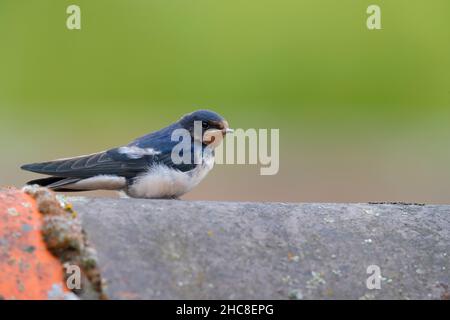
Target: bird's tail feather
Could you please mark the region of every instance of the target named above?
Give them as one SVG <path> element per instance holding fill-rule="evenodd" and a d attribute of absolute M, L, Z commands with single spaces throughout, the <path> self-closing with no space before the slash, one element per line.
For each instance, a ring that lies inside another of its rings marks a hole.
<path fill-rule="evenodd" d="M 56 191 L 63 191 L 67 192 L 72 191 L 84 191 L 82 190 L 77 190 L 68 188 L 64 188 L 64 186 L 75 183 L 81 180 L 80 178 L 76 178 L 56 177 L 47 177 L 49 178 L 44 178 L 32 180 L 28 182 L 27 181 L 27 185 L 31 185 L 36 184 L 40 186 L 43 186 Z"/>

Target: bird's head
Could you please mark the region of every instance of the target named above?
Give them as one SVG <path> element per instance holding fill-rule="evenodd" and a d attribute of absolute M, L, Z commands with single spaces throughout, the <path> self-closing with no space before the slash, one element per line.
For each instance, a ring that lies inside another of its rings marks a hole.
<path fill-rule="evenodd" d="M 199 110 L 185 115 L 180 119 L 180 123 L 183 128 L 189 131 L 194 140 L 199 141 L 206 145 L 217 146 L 226 134 L 234 131 L 229 128 L 228 122 L 221 116 L 213 111 L 205 110 Z"/>

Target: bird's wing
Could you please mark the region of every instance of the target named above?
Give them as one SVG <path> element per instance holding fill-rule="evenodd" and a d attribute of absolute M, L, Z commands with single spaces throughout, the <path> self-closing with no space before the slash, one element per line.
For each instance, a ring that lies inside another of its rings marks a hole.
<path fill-rule="evenodd" d="M 47 162 L 27 164 L 22 166 L 21 168 L 28 171 L 60 177 L 69 177 L 86 178 L 102 174 L 106 175 L 111 174 L 127 176 L 138 170 L 144 170 L 145 164 L 142 160 L 140 161 L 127 162 L 117 161 L 106 152 L 101 152 L 95 154 L 51 161 Z"/>
<path fill-rule="evenodd" d="M 194 168 L 196 164 L 174 164 L 171 157 L 172 146 L 170 143 L 161 149 L 147 148 L 142 148 L 132 145 L 116 148 L 107 151 L 88 155 L 39 163 L 25 164 L 21 168 L 28 171 L 60 177 L 81 178 L 86 178 L 98 175 L 116 175 L 128 178 L 134 177 L 140 173 L 147 171 L 152 166 L 158 164 L 163 164 L 169 167 L 172 167 L 181 171 L 188 171 Z"/>

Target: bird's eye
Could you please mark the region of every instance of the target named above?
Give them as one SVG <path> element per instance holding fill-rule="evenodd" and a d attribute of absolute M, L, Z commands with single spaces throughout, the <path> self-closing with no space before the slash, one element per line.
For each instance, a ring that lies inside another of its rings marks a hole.
<path fill-rule="evenodd" d="M 208 129 L 209 128 L 209 124 L 206 122 L 202 122 L 202 125 L 203 129 Z"/>

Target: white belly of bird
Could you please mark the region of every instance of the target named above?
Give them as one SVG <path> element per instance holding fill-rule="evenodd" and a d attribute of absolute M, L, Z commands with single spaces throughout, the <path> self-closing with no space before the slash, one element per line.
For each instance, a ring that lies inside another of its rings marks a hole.
<path fill-rule="evenodd" d="M 210 155 L 203 158 L 203 162 L 190 171 L 184 172 L 170 168 L 164 165 L 158 165 L 151 168 L 144 174 L 138 177 L 134 183 L 128 187 L 126 191 L 127 195 L 136 198 L 176 198 L 186 193 L 196 186 L 208 173 L 212 168 L 214 164 L 214 156 Z"/>

